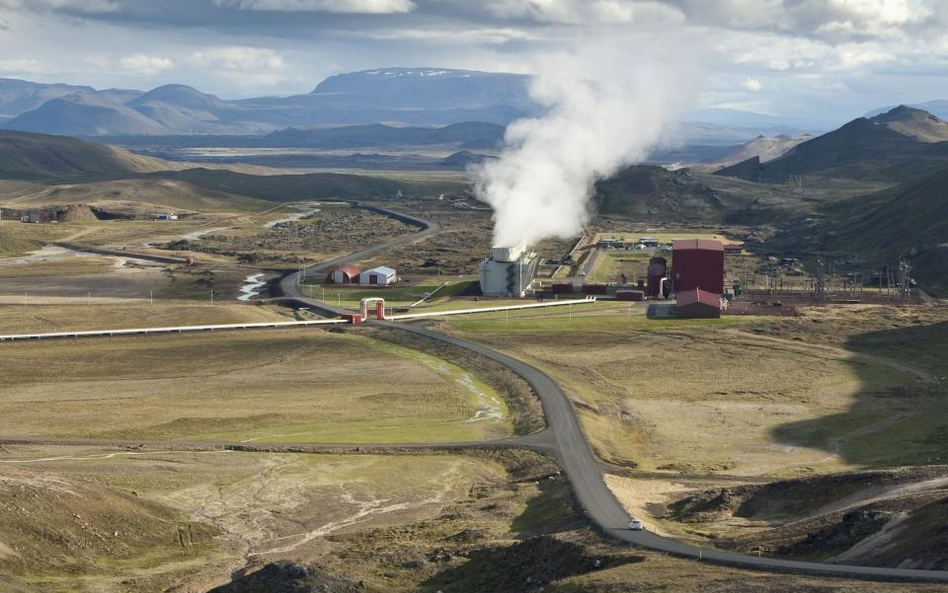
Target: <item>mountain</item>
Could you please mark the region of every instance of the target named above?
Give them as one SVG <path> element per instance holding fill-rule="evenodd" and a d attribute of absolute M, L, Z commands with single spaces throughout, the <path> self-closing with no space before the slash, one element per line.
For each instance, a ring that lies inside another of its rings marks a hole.
<path fill-rule="evenodd" d="M 767 163 L 762 163 L 755 157 L 718 171 L 718 175 L 737 177 L 753 181 L 771 182 L 789 179 L 790 175 L 798 176 L 811 174 L 868 180 L 893 181 L 906 181 L 918 178 L 948 164 L 948 142 L 940 141 L 948 125 L 926 112 L 901 106 L 883 114 L 870 118 L 858 118 L 833 131 L 798 145 L 788 154 Z"/>
<path fill-rule="evenodd" d="M 448 145 L 469 149 L 495 149 L 503 139 L 505 128 L 499 125 L 481 122 L 464 122 L 436 128 L 406 127 L 395 127 L 378 124 L 302 130 L 290 128 L 269 134 L 265 140 L 268 145 L 273 146 L 326 148 L 385 146 L 415 146 Z"/>
<path fill-rule="evenodd" d="M 909 104 L 908 106 L 917 109 L 926 111 L 943 120 L 948 120 L 948 100 L 934 100 L 925 102 Z M 898 106 L 893 105 L 873 110 L 865 114 L 864 117 L 869 118 L 892 110 Z"/>
<path fill-rule="evenodd" d="M 705 108 L 685 112 L 678 118 L 684 121 L 698 121 L 719 126 L 738 128 L 752 128 L 767 129 L 782 128 L 802 130 L 811 130 L 826 129 L 826 123 L 816 120 L 804 120 L 797 118 L 791 118 L 734 109 L 720 108 Z"/>
<path fill-rule="evenodd" d="M 893 261 L 900 255 L 911 256 L 923 285 L 935 287 L 942 295 L 948 291 L 948 190 L 948 165 L 920 181 L 903 184 L 869 196 L 850 199 L 833 205 L 830 212 L 839 223 L 833 227 L 841 230 L 833 232 L 828 241 L 830 246 L 840 250 L 855 251 L 874 256 L 881 261 Z M 862 213 L 853 217 L 852 212 Z"/>
<path fill-rule="evenodd" d="M 0 130 L 0 178 L 17 179 L 71 178 L 92 175 L 119 175 L 152 172 L 166 169 L 168 164 L 158 159 L 133 154 L 123 149 L 68 137 L 47 135 L 5 130 Z"/>
<path fill-rule="evenodd" d="M 939 142 L 948 141 L 948 122 L 943 121 L 929 112 L 905 106 L 899 106 L 887 112 L 872 118 L 870 120 L 883 125 L 894 131 L 922 142 Z"/>
<path fill-rule="evenodd" d="M 73 136 L 128 135 L 164 134 L 169 133 L 169 129 L 152 119 L 128 107 L 93 93 L 77 93 L 48 101 L 36 109 L 29 111 L 3 123 L 3 127 L 8 129 L 51 134 L 60 134 Z"/>
<path fill-rule="evenodd" d="M 657 166 L 645 165 L 635 165 L 624 169 L 609 179 L 598 182 L 593 202 L 597 212 L 604 214 L 617 214 L 630 217 L 634 220 L 720 221 L 726 215 L 726 209 L 715 192 L 683 170 L 673 172 Z"/>
<path fill-rule="evenodd" d="M 258 134 L 271 130 L 272 126 L 254 120 L 254 113 L 210 94 L 203 93 L 189 86 L 173 84 L 159 87 L 131 99 L 126 105 L 176 134 Z"/>
<path fill-rule="evenodd" d="M 726 167 L 758 157 L 758 162 L 765 163 L 777 159 L 790 151 L 800 144 L 815 138 L 811 135 L 805 134 L 801 136 L 793 137 L 783 135 L 775 137 L 766 137 L 762 135 L 740 146 L 736 147 L 723 157 L 715 162 L 708 164 Z"/>
<path fill-rule="evenodd" d="M 147 92 L 113 89 L 98 91 L 92 88 L 63 85 L 43 85 L 22 81 L 0 79 L 0 120 L 8 119 L 8 128 L 35 132 L 94 136 L 197 134 L 204 135 L 260 135 L 290 127 L 304 128 L 383 123 L 420 126 L 442 126 L 466 122 L 483 122 L 503 126 L 518 118 L 539 112 L 526 90 L 530 78 L 523 75 L 429 68 L 391 68 L 342 74 L 327 78 L 310 93 L 285 97 L 266 97 L 236 100 L 225 100 L 184 85 L 165 85 Z"/>
<path fill-rule="evenodd" d="M 50 100 L 85 92 L 96 92 L 90 87 L 84 87 L 61 84 L 55 84 L 49 85 L 14 79 L 0 79 L 0 119 L 10 119 L 28 111 L 35 109 Z"/>
<path fill-rule="evenodd" d="M 468 108 L 504 105 L 527 111 L 533 109 L 534 105 L 527 92 L 529 77 L 524 75 L 432 68 L 385 68 L 331 76 L 319 84 L 310 94 L 313 98 L 321 98 L 335 103 L 344 102 L 353 105 L 370 105 L 374 107 L 397 108 Z"/>

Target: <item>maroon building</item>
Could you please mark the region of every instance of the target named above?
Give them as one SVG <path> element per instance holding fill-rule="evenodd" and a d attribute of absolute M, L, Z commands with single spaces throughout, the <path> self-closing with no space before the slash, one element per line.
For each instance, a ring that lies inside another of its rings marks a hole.
<path fill-rule="evenodd" d="M 674 241 L 672 255 L 672 272 L 671 276 L 676 293 L 698 289 L 719 295 L 724 293 L 724 248 L 721 242 L 713 240 L 692 239 Z"/>
<path fill-rule="evenodd" d="M 680 291 L 676 293 L 676 315 L 680 318 L 719 318 L 721 314 L 720 296 L 700 289 L 693 289 L 686 291 Z"/>

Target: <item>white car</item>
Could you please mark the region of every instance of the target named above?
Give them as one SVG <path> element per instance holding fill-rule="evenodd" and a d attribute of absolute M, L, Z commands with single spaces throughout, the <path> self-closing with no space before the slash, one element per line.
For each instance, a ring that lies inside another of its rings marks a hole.
<path fill-rule="evenodd" d="M 645 530 L 645 527 L 641 521 L 633 519 L 628 526 L 629 530 L 636 531 L 641 531 Z"/>

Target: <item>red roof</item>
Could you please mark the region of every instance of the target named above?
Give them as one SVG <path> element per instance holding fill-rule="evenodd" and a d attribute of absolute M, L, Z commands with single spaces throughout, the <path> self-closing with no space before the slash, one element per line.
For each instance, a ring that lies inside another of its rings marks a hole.
<path fill-rule="evenodd" d="M 716 308 L 720 308 L 720 295 L 709 292 L 699 289 L 694 289 L 676 293 L 676 303 L 678 307 L 687 306 L 700 303 L 704 305 L 712 306 Z"/>
<path fill-rule="evenodd" d="M 725 251 L 722 242 L 716 240 L 700 239 L 688 239 L 686 240 L 677 240 L 673 241 L 673 250 L 676 251 L 694 250 L 715 251 Z"/>

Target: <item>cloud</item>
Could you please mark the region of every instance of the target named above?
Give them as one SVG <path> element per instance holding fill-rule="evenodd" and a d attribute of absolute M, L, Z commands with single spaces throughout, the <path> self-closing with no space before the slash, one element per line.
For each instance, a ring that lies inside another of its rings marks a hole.
<path fill-rule="evenodd" d="M 762 84 L 757 78 L 747 77 L 742 85 L 746 90 L 754 92 L 760 91 L 762 88 Z"/>
<path fill-rule="evenodd" d="M 123 71 L 131 73 L 151 75 L 157 74 L 174 67 L 174 62 L 170 59 L 162 57 L 150 56 L 139 53 L 119 59 L 119 65 Z M 94 58 L 86 58 L 90 63 L 94 63 Z"/>
<path fill-rule="evenodd" d="M 36 74 L 46 72 L 48 68 L 41 62 L 34 59 L 0 59 L 0 73 L 27 74 Z"/>
<path fill-rule="evenodd" d="M 381 14 L 406 13 L 413 10 L 417 7 L 412 0 L 213 0 L 215 5 L 219 7 L 235 8 L 245 10 L 283 12 L 321 12 L 344 13 Z"/>
<path fill-rule="evenodd" d="M 555 23 L 579 25 L 584 24 L 648 24 L 663 23 L 667 25 L 678 25 L 684 21 L 684 16 L 679 9 L 662 2 L 648 0 L 489 0 L 484 4 L 488 12 L 497 17 L 525 19 L 545 23 Z"/>
<path fill-rule="evenodd" d="M 119 0 L 0 0 L 0 8 L 14 10 L 60 10 L 94 14 L 117 12 L 121 10 L 123 5 Z"/>
<path fill-rule="evenodd" d="M 243 88 L 250 86 L 273 86 L 287 79 L 287 67 L 280 53 L 271 49 L 240 46 L 206 48 L 192 53 L 187 60 L 191 65 L 204 69 L 213 75 L 227 79 L 232 83 Z"/>

